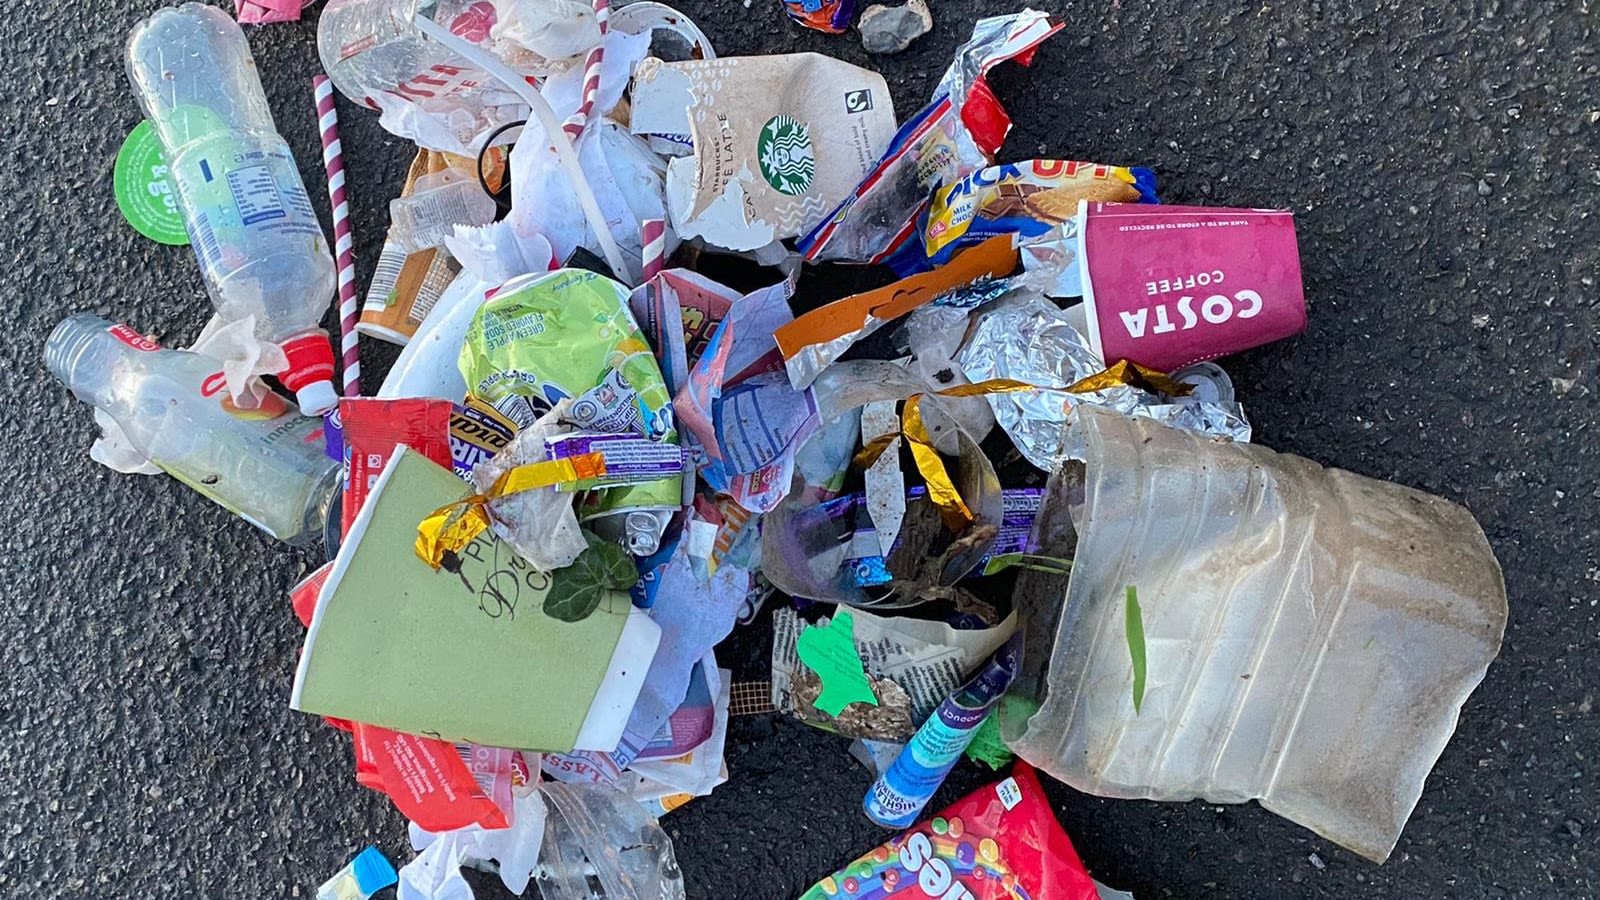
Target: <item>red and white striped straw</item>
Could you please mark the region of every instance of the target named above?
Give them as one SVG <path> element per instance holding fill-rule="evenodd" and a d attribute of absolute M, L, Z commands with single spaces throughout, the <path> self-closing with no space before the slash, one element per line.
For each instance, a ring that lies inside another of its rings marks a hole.
<path fill-rule="evenodd" d="M 561 127 L 574 143 L 584 131 L 592 113 L 600 85 L 600 71 L 604 53 L 604 41 L 609 29 L 609 0 L 593 0 L 593 6 L 597 19 L 601 40 L 590 52 L 585 62 L 584 78 L 579 109 Z"/>
<path fill-rule="evenodd" d="M 356 397 L 361 395 L 359 346 L 356 328 L 359 312 L 355 279 L 352 235 L 337 115 L 332 84 L 327 75 L 317 74 L 313 79 L 316 108 L 318 116 L 334 231 L 338 282 L 339 314 L 344 397 Z"/>
<path fill-rule="evenodd" d="M 664 269 L 665 257 L 665 219 L 646 219 L 641 222 L 642 259 L 642 275 L 644 281 L 648 281 Z"/>

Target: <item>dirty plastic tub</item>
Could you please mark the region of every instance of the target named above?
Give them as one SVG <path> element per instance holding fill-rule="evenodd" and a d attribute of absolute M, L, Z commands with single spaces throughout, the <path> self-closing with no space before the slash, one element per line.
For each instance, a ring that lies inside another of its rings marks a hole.
<path fill-rule="evenodd" d="M 1459 710 L 1498 652 L 1508 614 L 1503 577 L 1482 530 L 1468 511 L 1440 498 L 1251 445 L 1220 442 L 1144 420 L 1082 406 L 1075 424 L 1085 447 L 1083 464 L 1070 463 L 1053 475 L 1038 533 L 1047 553 L 1075 557 L 1071 580 L 1029 572 L 1018 585 L 1019 601 L 1029 615 L 1029 664 L 1003 719 L 1007 741 L 1022 758 L 1080 790 L 1108 797 L 1243 802 L 1250 799 L 1380 863 L 1392 850 L 1431 769 L 1456 726 Z M 1137 587 L 1147 650 L 1147 682 L 1140 711 L 1135 713 L 1125 599 L 1127 586 Z"/>

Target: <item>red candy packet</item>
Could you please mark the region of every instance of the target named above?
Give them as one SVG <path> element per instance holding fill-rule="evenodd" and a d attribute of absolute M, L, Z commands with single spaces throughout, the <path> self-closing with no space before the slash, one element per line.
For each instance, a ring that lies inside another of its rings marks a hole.
<path fill-rule="evenodd" d="M 877 900 L 891 896 L 900 900 L 1096 900 L 1098 891 L 1052 811 L 1033 768 L 1019 761 L 1008 778 L 979 789 L 934 816 L 854 861 L 809 889 L 800 900 Z"/>
<path fill-rule="evenodd" d="M 521 767 L 523 782 L 528 776 L 517 751 L 454 744 L 442 740 L 411 735 L 357 722 L 354 727 L 358 782 L 386 793 L 401 813 L 424 830 L 437 833 L 476 824 L 486 829 L 509 828 L 510 820 L 490 792 L 504 795 L 505 808 L 511 808 L 511 787 Z"/>
<path fill-rule="evenodd" d="M 441 466 L 450 467 L 452 459 L 449 438 L 452 404 L 445 400 L 420 398 L 381 399 L 357 397 L 340 400 L 340 411 L 343 432 L 346 473 L 342 529 L 346 534 L 362 508 L 366 497 L 398 445 L 402 444 Z"/>

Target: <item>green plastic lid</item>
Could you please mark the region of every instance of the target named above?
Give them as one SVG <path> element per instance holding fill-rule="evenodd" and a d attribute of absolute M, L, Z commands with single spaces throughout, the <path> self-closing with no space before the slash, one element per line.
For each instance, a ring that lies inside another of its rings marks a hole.
<path fill-rule="evenodd" d="M 171 245 L 187 245 L 189 240 L 167 172 L 160 144 L 150 123 L 144 120 L 125 139 L 117 156 L 114 168 L 114 192 L 117 204 L 123 216 L 141 235 L 161 243 Z"/>

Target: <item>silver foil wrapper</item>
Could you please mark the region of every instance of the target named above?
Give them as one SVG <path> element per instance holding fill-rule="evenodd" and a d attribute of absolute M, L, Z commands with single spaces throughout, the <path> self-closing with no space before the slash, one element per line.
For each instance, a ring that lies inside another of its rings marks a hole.
<path fill-rule="evenodd" d="M 1081 457 L 1083 448 L 1075 445 L 1066 428 L 1080 403 L 1090 403 L 1129 415 L 1152 418 L 1174 426 L 1247 443 L 1252 430 L 1238 403 L 1197 401 L 1165 397 L 1128 386 L 1075 395 L 1059 389 L 992 394 L 987 399 L 998 422 L 1030 464 L 1050 472 L 1066 459 Z M 1103 370 L 1103 366 L 1066 313 L 1032 292 L 1015 294 L 979 311 L 967 341 L 956 358 L 972 383 L 995 378 L 1015 379 L 1044 388 L 1063 388 Z"/>

